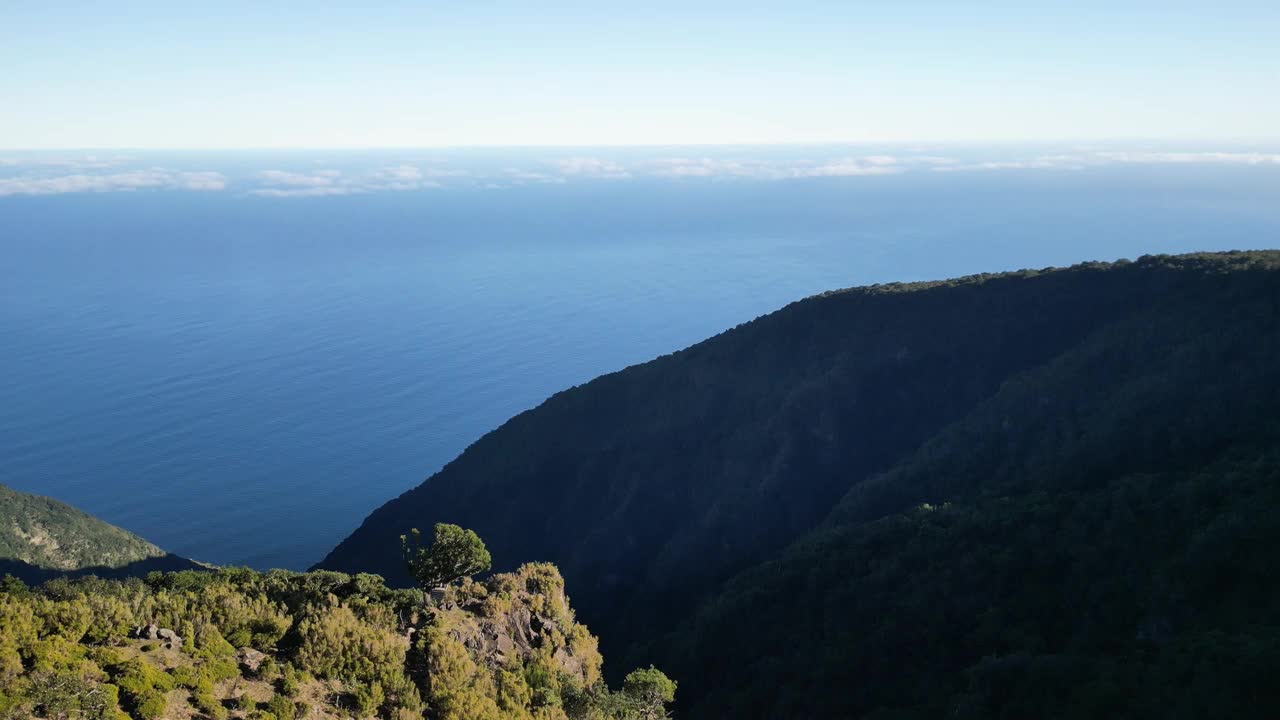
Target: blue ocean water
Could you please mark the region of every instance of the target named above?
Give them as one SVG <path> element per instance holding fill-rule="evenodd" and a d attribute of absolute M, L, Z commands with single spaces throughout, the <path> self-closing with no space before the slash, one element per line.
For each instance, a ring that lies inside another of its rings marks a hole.
<path fill-rule="evenodd" d="M 857 284 L 921 279 L 1168 252 L 1270 247 L 1280 244 L 1280 166 L 1115 164 L 1064 171 L 1024 170 L 809 177 L 779 181 L 690 176 L 509 184 L 438 184 L 413 189 L 303 197 L 165 189 L 0 196 L 0 483 L 56 497 L 136 532 L 178 554 L 218 563 L 299 569 L 317 561 L 373 508 L 423 480 L 482 434 L 559 390 L 672 351 L 813 293 Z"/>

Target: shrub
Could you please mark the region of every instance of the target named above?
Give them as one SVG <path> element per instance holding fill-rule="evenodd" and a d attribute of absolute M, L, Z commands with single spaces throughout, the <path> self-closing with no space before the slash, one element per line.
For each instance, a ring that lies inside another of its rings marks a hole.
<path fill-rule="evenodd" d="M 273 715 L 278 720 L 296 720 L 297 710 L 296 706 L 292 700 L 282 695 L 277 694 L 271 698 L 267 705 L 266 710 Z"/>
<path fill-rule="evenodd" d="M 212 684 L 202 684 L 192 692 L 192 699 L 196 709 L 214 720 L 225 720 L 227 713 L 226 709 L 218 702 L 213 693 Z"/>
<path fill-rule="evenodd" d="M 202 673 L 193 665 L 184 665 L 173 669 L 170 673 L 178 687 L 194 690 L 200 682 L 202 678 Z"/>
<path fill-rule="evenodd" d="M 276 684 L 278 691 L 288 697 L 296 697 L 300 690 L 300 686 L 298 674 L 294 667 L 291 663 L 284 663 L 282 667 L 280 677 Z"/>
<path fill-rule="evenodd" d="M 203 674 L 214 682 L 236 678 L 241 674 L 238 665 L 234 659 L 229 657 L 224 657 L 208 660 L 203 664 Z"/>
<path fill-rule="evenodd" d="M 157 690 L 151 689 L 137 697 L 134 705 L 133 712 L 140 720 L 158 720 L 166 713 L 168 704 L 165 695 Z"/>
<path fill-rule="evenodd" d="M 385 696 L 381 684 L 373 682 L 367 684 L 357 685 L 352 693 L 352 698 L 357 714 L 362 717 L 373 716 L 385 700 Z"/>

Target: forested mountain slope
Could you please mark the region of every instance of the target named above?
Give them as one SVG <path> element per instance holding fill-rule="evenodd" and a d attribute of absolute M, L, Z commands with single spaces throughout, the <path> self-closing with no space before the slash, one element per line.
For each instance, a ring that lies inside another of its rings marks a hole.
<path fill-rule="evenodd" d="M 1006 382 L 996 394 L 888 472 L 854 485 L 827 522 L 776 558 L 740 575 L 693 619 L 646 648 L 683 679 L 688 717 L 858 717 L 879 710 L 887 717 L 1266 717 L 1280 712 L 1280 695 L 1270 677 L 1280 661 L 1280 521 L 1274 516 L 1280 493 L 1280 287 L 1274 270 L 1208 274 L 1201 289 L 1102 328 L 1059 358 Z"/>
<path fill-rule="evenodd" d="M 962 559 L 1016 579 L 1024 565 L 994 566 L 1002 556 L 973 550 L 957 535 L 923 548 L 905 535 L 876 535 L 918 521 L 917 504 L 953 504 L 928 518 L 954 518 L 959 533 L 981 533 L 1016 556 L 1035 555 L 1017 517 L 1062 502 L 1113 504 L 1112 490 L 1148 483 L 1154 496 L 1127 500 L 1141 520 L 1132 533 L 1150 533 L 1144 503 L 1176 502 L 1163 495 L 1176 475 L 1249 465 L 1261 447 L 1264 420 L 1277 417 L 1275 349 L 1280 310 L 1280 253 L 1238 253 L 1169 257 L 965 278 L 944 282 L 857 288 L 809 298 L 684 350 L 562 392 L 484 437 L 427 482 L 380 508 L 321 564 L 331 569 L 375 571 L 407 583 L 392 547 L 404 529 L 443 520 L 474 527 L 502 558 L 552 560 L 561 566 L 583 619 L 610 642 L 606 653 L 634 663 L 671 658 L 690 713 L 712 717 L 731 707 L 745 714 L 845 715 L 909 704 L 910 688 L 863 696 L 815 693 L 805 678 L 858 671 L 874 649 L 888 647 L 903 626 L 871 627 L 853 602 L 864 586 L 851 578 L 902 563 L 897 553 L 923 552 L 906 570 Z M 952 691 L 982 701 L 954 677 L 986 643 L 950 648 L 945 662 L 935 659 L 930 636 L 893 645 L 930 660 L 906 683 L 950 677 L 922 702 L 947 703 Z M 790 678 L 810 700 L 755 704 L 750 690 L 786 687 Z M 1188 511 L 1169 532 L 1187 542 L 1216 521 Z M 904 571 L 870 595 L 881 600 L 915 590 L 917 573 Z M 958 625 L 973 630 L 977 601 L 955 609 Z M 883 634 L 840 641 L 843 622 Z M 918 598 L 918 613 L 949 607 L 926 593 Z M 1149 585 L 1127 589 L 1129 603 L 1150 602 Z M 1177 545 L 1151 541 L 1166 562 L 1177 562 Z M 1127 543 L 1128 535 L 1093 536 L 1085 525 L 1076 537 Z M 1091 551 L 1120 564 L 1127 556 L 1097 544 Z M 1068 590 L 1082 587 L 1080 575 L 1055 576 Z M 1028 616 L 1040 617 L 1035 595 L 1025 598 Z M 1208 480 L 1205 492 L 1238 496 Z M 1129 563 L 1153 559 L 1136 549 Z"/>
<path fill-rule="evenodd" d="M 194 563 L 169 554 L 135 535 L 51 498 L 18 492 L 0 484 L 0 574 L 9 573 L 30 582 L 57 576 L 92 573 L 111 576 L 139 575 L 158 570 L 175 570 L 195 567 Z"/>

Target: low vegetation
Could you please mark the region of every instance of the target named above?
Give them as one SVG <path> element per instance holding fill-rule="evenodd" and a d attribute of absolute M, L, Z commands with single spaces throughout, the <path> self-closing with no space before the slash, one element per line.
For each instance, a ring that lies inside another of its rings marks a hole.
<path fill-rule="evenodd" d="M 654 669 L 636 671 L 617 693 L 604 686 L 596 639 L 573 617 L 559 572 L 549 564 L 532 564 L 477 582 L 466 576 L 428 595 L 418 589 L 390 590 L 379 576 L 228 569 L 153 574 L 143 579 L 104 580 L 94 577 L 53 580 L 33 589 L 9 576 L 0 587 L 0 719 L 152 720 L 197 717 L 213 720 L 302 720 L 306 718 L 361 718 L 457 720 L 556 719 L 624 720 L 663 717 L 676 685 Z M 436 555 L 449 549 L 448 539 L 468 534 L 457 527 L 438 528 Z"/>
<path fill-rule="evenodd" d="M 144 574 L 149 571 L 195 567 L 193 563 L 173 556 L 135 535 L 51 498 L 19 492 L 0 484 L 0 574 L 9 573 L 31 583 L 69 573 L 91 572 L 99 574 Z"/>

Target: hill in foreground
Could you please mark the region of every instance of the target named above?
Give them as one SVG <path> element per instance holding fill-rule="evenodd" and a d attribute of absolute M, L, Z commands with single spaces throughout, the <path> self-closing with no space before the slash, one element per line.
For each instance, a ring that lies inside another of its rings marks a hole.
<path fill-rule="evenodd" d="M 0 574 L 10 574 L 31 583 L 59 576 L 92 574 L 114 577 L 141 575 L 154 571 L 178 570 L 196 567 L 194 563 L 171 554 L 127 531 L 109 524 L 78 509 L 48 497 L 18 492 L 0 484 Z"/>
<path fill-rule="evenodd" d="M 144 580 L 57 579 L 32 590 L 11 578 L 0 586 L 0 718 L 86 718 L 105 720 L 189 718 L 271 720 L 359 718 L 458 720 L 624 720 L 658 716 L 663 702 L 647 693 L 654 670 L 634 673 L 623 692 L 612 693 L 601 681 L 602 660 L 595 638 L 573 617 L 558 570 L 547 564 L 530 564 L 479 583 L 467 580 L 426 596 L 420 590 L 389 590 L 377 576 L 234 569 L 153 574 Z"/>
<path fill-rule="evenodd" d="M 684 350 L 562 392 L 484 437 L 425 483 L 379 509 L 321 564 L 335 569 L 370 567 L 401 583 L 389 538 L 414 523 L 449 521 L 475 527 L 501 557 L 546 557 L 560 564 L 584 619 L 603 634 L 609 656 L 667 665 L 682 682 L 682 715 L 690 717 L 933 717 L 951 712 L 971 716 L 1215 716 L 1278 708 L 1267 670 L 1277 664 L 1275 524 L 1271 519 L 1280 431 L 1280 252 L 1159 257 L 914 284 L 857 288 L 810 298 Z"/>

